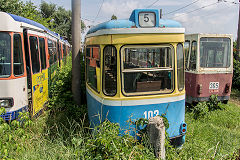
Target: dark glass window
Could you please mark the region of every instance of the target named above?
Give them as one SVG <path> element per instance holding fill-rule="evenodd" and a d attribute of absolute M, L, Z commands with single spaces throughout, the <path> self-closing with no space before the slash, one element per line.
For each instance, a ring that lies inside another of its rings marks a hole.
<path fill-rule="evenodd" d="M 38 49 L 38 42 L 37 37 L 32 36 L 31 35 L 29 39 L 30 41 L 30 48 L 31 54 L 32 70 L 33 74 L 36 73 L 38 73 L 40 70 L 39 54 Z"/>
<path fill-rule="evenodd" d="M 13 63 L 14 68 L 13 73 L 14 71 L 14 75 L 19 76 L 19 75 L 23 75 L 24 71 L 23 55 L 22 50 L 22 43 L 20 34 L 15 34 L 14 37 L 14 45 L 13 54 L 14 58 L 13 61 L 14 65 Z"/>
<path fill-rule="evenodd" d="M 184 59 L 183 48 L 182 44 L 178 44 L 177 47 L 177 68 L 178 84 L 178 90 L 181 91 L 184 89 L 184 82 L 185 84 L 184 79 Z"/>
<path fill-rule="evenodd" d="M 2 32 L 0 32 L 0 76 L 1 78 L 8 77 L 11 75 L 11 37 L 8 33 Z"/>
<path fill-rule="evenodd" d="M 173 63 L 173 57 L 174 49 L 169 46 L 128 46 L 123 49 L 122 54 L 122 67 L 123 81 L 124 81 L 123 85 L 125 94 L 132 95 L 140 94 L 140 95 L 144 94 L 157 93 L 168 93 L 172 92 L 174 84 Z"/>
<path fill-rule="evenodd" d="M 46 67 L 46 59 L 45 46 L 45 42 L 44 38 L 39 38 L 40 51 L 41 65 L 42 69 L 45 69 Z"/>
<path fill-rule="evenodd" d="M 99 92 L 100 92 L 100 56 L 99 47 L 90 47 L 86 48 L 86 51 L 91 50 L 92 50 L 92 55 L 93 53 L 94 57 L 91 57 L 87 56 L 88 55 L 86 52 L 86 71 L 87 82 L 91 87 Z"/>
<path fill-rule="evenodd" d="M 188 41 L 185 41 L 184 45 L 185 59 L 185 68 L 188 70 L 189 67 L 188 66 L 189 52 L 190 54 L 189 50 L 190 52 L 190 41 L 186 40 Z"/>
<path fill-rule="evenodd" d="M 200 67 L 209 68 L 217 68 L 230 67 L 231 60 L 231 42 L 230 38 L 226 38 L 216 37 L 215 38 L 209 37 L 202 37 L 204 38 L 200 38 Z"/>
<path fill-rule="evenodd" d="M 103 55 L 103 90 L 104 94 L 111 96 L 114 96 L 117 92 L 117 52 L 115 47 L 113 46 L 107 46 L 104 48 Z"/>
<path fill-rule="evenodd" d="M 189 65 L 189 70 L 196 70 L 196 63 L 197 49 L 197 42 L 195 41 L 193 41 L 191 47 L 191 51 Z"/>
<path fill-rule="evenodd" d="M 54 61 L 53 57 L 54 59 L 54 54 L 53 41 L 49 39 L 48 40 L 48 52 L 50 57 L 49 61 L 50 67 L 53 63 Z"/>

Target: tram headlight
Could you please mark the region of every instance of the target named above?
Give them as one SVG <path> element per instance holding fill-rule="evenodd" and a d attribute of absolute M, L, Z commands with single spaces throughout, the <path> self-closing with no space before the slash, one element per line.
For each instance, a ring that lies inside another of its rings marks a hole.
<path fill-rule="evenodd" d="M 13 99 L 11 98 L 7 98 L 9 99 L 0 99 L 0 107 L 9 108 L 13 106 Z"/>

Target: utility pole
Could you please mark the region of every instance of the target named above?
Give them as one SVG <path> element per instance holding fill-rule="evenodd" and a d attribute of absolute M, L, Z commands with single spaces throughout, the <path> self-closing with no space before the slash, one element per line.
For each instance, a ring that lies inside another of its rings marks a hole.
<path fill-rule="evenodd" d="M 160 9 L 160 19 L 162 19 L 162 9 Z"/>
<path fill-rule="evenodd" d="M 237 57 L 236 55 L 238 62 L 240 59 L 240 0 L 239 1 L 239 13 L 238 26 L 237 40 L 237 47 L 236 45 L 237 53 Z"/>
<path fill-rule="evenodd" d="M 74 99 L 76 103 L 80 106 L 81 104 L 81 84 L 80 86 L 81 77 L 80 70 L 81 72 L 80 61 L 80 55 L 81 37 L 81 0 L 72 0 L 72 90 Z"/>

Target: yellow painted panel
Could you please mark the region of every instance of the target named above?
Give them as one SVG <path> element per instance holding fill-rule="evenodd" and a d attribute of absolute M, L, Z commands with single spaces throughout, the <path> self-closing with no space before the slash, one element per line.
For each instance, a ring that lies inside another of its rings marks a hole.
<path fill-rule="evenodd" d="M 111 35 L 101 35 L 103 36 L 99 36 L 88 38 L 86 38 L 86 44 L 88 45 L 92 45 L 107 44 L 111 44 Z"/>
<path fill-rule="evenodd" d="M 180 42 L 184 42 L 184 34 L 131 34 L 129 35 L 113 35 L 112 39 L 112 43 L 115 44 L 120 44 L 122 43 L 127 44 L 150 43 L 165 43 Z"/>
<path fill-rule="evenodd" d="M 46 87 L 47 79 L 47 75 L 44 74 L 46 74 L 45 72 L 43 73 L 39 73 L 32 75 L 32 96 L 33 104 L 32 102 L 33 108 L 33 116 L 39 112 L 43 107 L 44 101 L 43 103 L 43 99 L 47 100 L 46 99 L 45 95 L 43 98 L 43 92 L 49 92 L 45 89 L 48 89 L 43 87 Z M 47 70 L 45 71 L 47 72 Z"/>
<path fill-rule="evenodd" d="M 46 69 L 42 71 L 42 75 L 43 74 L 45 78 L 42 79 L 43 91 L 43 104 L 45 104 L 48 100 L 48 69 Z"/>
<path fill-rule="evenodd" d="M 184 42 L 184 34 L 176 34 L 170 33 L 172 34 L 127 34 L 109 35 L 105 35 L 87 38 L 86 41 L 86 45 L 90 45 L 109 44 L 138 44 L 147 43 L 151 44 L 156 43 L 167 43 L 180 42 Z"/>

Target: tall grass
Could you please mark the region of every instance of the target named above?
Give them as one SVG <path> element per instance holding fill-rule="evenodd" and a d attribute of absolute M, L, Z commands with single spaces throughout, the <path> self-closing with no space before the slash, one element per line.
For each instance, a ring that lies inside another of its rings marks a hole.
<path fill-rule="evenodd" d="M 82 159 L 134 159 L 155 159 L 152 149 L 145 140 L 141 143 L 129 135 L 119 136 L 119 126 L 106 120 L 100 126 L 96 126 L 94 130 L 89 128 L 89 124 L 88 119 L 86 105 L 78 106 L 73 102 L 71 90 L 71 58 L 66 66 L 57 72 L 56 81 L 51 88 L 52 97 L 49 102 L 49 110 L 47 111 L 37 119 L 27 125 L 15 123 L 9 125 L 0 121 L 0 159 L 51 159 Z M 231 103 L 224 105 L 222 110 L 218 110 L 210 111 L 205 115 L 198 118 L 194 117 L 194 112 L 186 112 L 186 120 L 188 127 L 185 144 L 179 149 L 174 148 L 167 144 L 167 159 L 233 159 L 237 156 L 235 154 L 240 147 L 240 106 Z"/>

